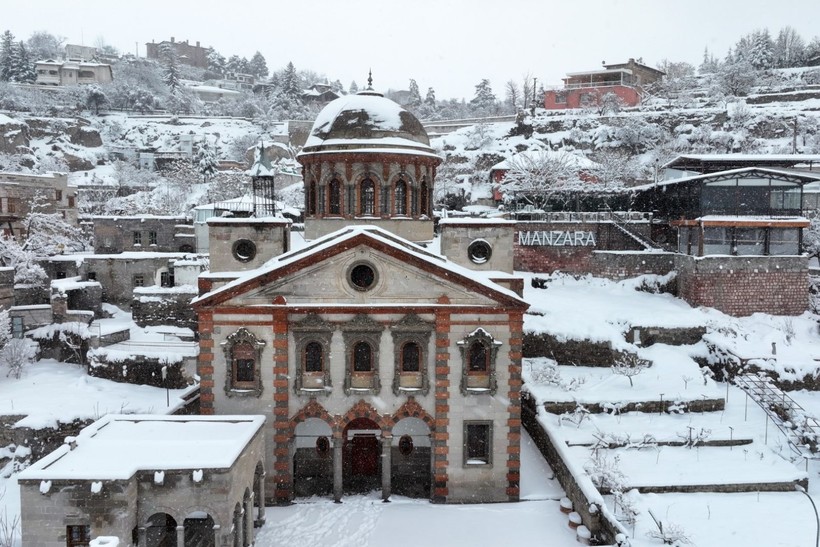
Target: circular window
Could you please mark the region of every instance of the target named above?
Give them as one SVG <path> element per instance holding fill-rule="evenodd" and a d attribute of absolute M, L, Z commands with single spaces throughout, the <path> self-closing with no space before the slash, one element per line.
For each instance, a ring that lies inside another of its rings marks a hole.
<path fill-rule="evenodd" d="M 363 291 L 369 290 L 375 285 L 377 278 L 376 271 L 370 265 L 361 263 L 353 266 L 349 271 L 349 280 L 353 287 L 358 290 Z"/>
<path fill-rule="evenodd" d="M 255 258 L 257 250 L 255 243 L 246 239 L 240 239 L 233 244 L 232 253 L 237 260 L 241 262 L 249 262 Z"/>
<path fill-rule="evenodd" d="M 398 447 L 401 454 L 405 456 L 409 456 L 412 452 L 414 447 L 412 437 L 406 434 L 401 436 Z"/>
<path fill-rule="evenodd" d="M 471 261 L 476 264 L 484 264 L 491 258 L 492 252 L 491 247 L 487 241 L 480 239 L 472 241 L 468 248 L 468 256 Z"/>
<path fill-rule="evenodd" d="M 330 448 L 330 444 L 329 439 L 325 436 L 319 436 L 316 441 L 316 451 L 318 455 L 323 456 L 328 455 Z"/>

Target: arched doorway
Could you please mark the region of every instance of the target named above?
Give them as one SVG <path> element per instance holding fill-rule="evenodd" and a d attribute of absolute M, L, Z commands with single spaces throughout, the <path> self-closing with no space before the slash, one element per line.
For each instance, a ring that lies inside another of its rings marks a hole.
<path fill-rule="evenodd" d="M 328 495 L 332 492 L 333 484 L 333 474 L 332 433 L 331 427 L 323 420 L 316 418 L 310 418 L 296 425 L 294 432 L 295 449 L 293 456 L 293 467 L 294 495 L 298 497 L 321 495 Z"/>
<path fill-rule="evenodd" d="M 381 488 L 381 445 L 380 441 L 381 429 L 375 422 L 366 418 L 357 418 L 350 422 L 344 430 L 343 435 L 343 484 L 346 492 L 367 492 Z"/>
<path fill-rule="evenodd" d="M 165 513 L 156 513 L 148 519 L 146 530 L 146 547 L 177 547 L 176 519 Z"/>
<path fill-rule="evenodd" d="M 400 420 L 395 424 L 392 430 L 391 463 L 391 479 L 392 491 L 397 494 L 417 498 L 429 498 L 431 491 L 431 479 L 432 455 L 430 429 L 423 420 L 413 417 L 408 417 Z"/>
<path fill-rule="evenodd" d="M 186 517 L 184 521 L 184 542 L 186 547 L 190 546 L 203 547 L 215 547 L 214 521 L 213 518 L 205 512 L 193 512 Z"/>

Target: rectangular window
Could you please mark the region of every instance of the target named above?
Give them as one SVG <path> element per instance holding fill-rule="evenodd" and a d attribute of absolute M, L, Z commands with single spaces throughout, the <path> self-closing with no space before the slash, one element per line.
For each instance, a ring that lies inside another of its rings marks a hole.
<path fill-rule="evenodd" d="M 165 271 L 160 274 L 161 287 L 174 287 L 174 277 L 173 272 Z"/>
<path fill-rule="evenodd" d="M 704 230 L 703 251 L 704 255 L 728 255 L 732 253 L 731 229 L 724 227 L 706 227 Z"/>
<path fill-rule="evenodd" d="M 66 547 L 82 547 L 89 546 L 91 540 L 90 525 L 70 525 L 66 527 Z"/>
<path fill-rule="evenodd" d="M 492 422 L 486 421 L 468 421 L 464 423 L 464 466 L 485 465 L 490 465 L 492 462 Z"/>
<path fill-rule="evenodd" d="M 66 272 L 64 271 L 57 271 L 56 274 L 56 279 L 65 279 L 66 277 Z"/>
<path fill-rule="evenodd" d="M 143 287 L 144 285 L 144 276 L 141 274 L 135 274 L 133 277 L 133 286 L 136 287 Z"/>
<path fill-rule="evenodd" d="M 95 281 L 97 279 L 96 272 L 88 272 L 87 276 L 87 280 L 91 281 Z"/>
<path fill-rule="evenodd" d="M 157 232 L 155 231 L 149 231 L 149 245 L 157 245 Z"/>
<path fill-rule="evenodd" d="M 68 207 L 71 208 L 75 207 L 75 197 L 73 196 L 68 196 Z"/>
<path fill-rule="evenodd" d="M 23 317 L 17 316 L 11 318 L 12 322 L 12 338 L 23 339 L 24 329 Z"/>
<path fill-rule="evenodd" d="M 768 255 L 795 255 L 799 254 L 799 245 L 800 229 L 790 228 L 769 228 L 769 242 Z"/>
<path fill-rule="evenodd" d="M 235 366 L 236 376 L 235 381 L 238 383 L 250 383 L 254 382 L 254 375 L 255 363 L 254 359 L 235 359 Z"/>
<path fill-rule="evenodd" d="M 134 231 L 133 234 L 133 244 L 136 245 L 141 245 L 142 243 L 142 233 L 138 231 Z"/>
<path fill-rule="evenodd" d="M 55 193 L 55 200 L 57 201 L 61 201 L 62 199 L 62 191 L 60 190 L 56 190 Z"/>

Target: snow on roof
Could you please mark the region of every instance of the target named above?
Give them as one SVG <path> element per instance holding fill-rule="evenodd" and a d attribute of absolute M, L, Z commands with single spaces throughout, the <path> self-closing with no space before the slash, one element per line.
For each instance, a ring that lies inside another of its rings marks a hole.
<path fill-rule="evenodd" d="M 589 159 L 584 156 L 563 150 L 554 151 L 550 150 L 528 150 L 519 153 L 492 166 L 490 170 L 507 170 L 511 168 L 515 161 L 530 161 L 534 162 L 549 161 L 566 161 L 573 164 L 576 169 L 591 169 L 599 167 L 599 164 Z"/>
<path fill-rule="evenodd" d="M 55 290 L 62 294 L 70 291 L 86 289 L 92 287 L 101 287 L 100 283 L 97 281 L 83 281 L 80 276 L 60 279 L 51 280 L 51 286 L 52 290 Z"/>
<path fill-rule="evenodd" d="M 358 225 L 345 227 L 316 240 L 303 247 L 276 257 L 254 270 L 243 272 L 236 272 L 237 278 L 230 282 L 210 292 L 193 299 L 190 303 L 195 304 L 211 297 L 239 286 L 256 277 L 285 267 L 307 256 L 320 253 L 355 237 L 362 235 L 411 255 L 418 259 L 476 282 L 494 291 L 522 302 L 524 301 L 514 292 L 493 282 L 490 278 L 499 278 L 505 275 L 501 272 L 471 270 L 453 263 L 443 256 L 432 253 L 423 247 L 399 237 L 392 233 L 379 227 L 370 225 Z M 214 275 L 221 279 L 228 277 L 227 272 L 220 272 Z M 207 279 L 212 274 L 201 274 Z"/>
<path fill-rule="evenodd" d="M 724 162 L 729 163 L 736 162 L 778 162 L 799 164 L 801 163 L 820 162 L 820 155 L 796 154 L 750 154 L 734 153 L 732 154 L 681 154 L 661 167 L 666 168 L 687 160 L 718 163 L 716 162 Z"/>
<path fill-rule="evenodd" d="M 820 172 L 814 173 L 809 172 L 774 169 L 763 167 L 748 167 L 736 169 L 716 172 L 685 177 L 670 179 L 628 188 L 627 191 L 639 191 L 650 190 L 654 188 L 676 184 L 696 181 L 719 177 L 723 178 L 734 175 L 742 175 L 751 174 L 757 172 L 774 176 L 798 178 L 802 179 L 805 184 L 811 181 L 820 181 Z"/>
<path fill-rule="evenodd" d="M 332 101 L 321 110 L 314 123 L 304 147 L 304 151 L 314 147 L 347 144 L 370 145 L 377 144 L 395 144 L 430 151 L 429 140 L 423 127 L 416 117 L 396 103 L 371 90 L 367 90 L 358 94 L 342 96 Z M 378 142 L 385 138 L 392 138 L 392 142 Z"/>
<path fill-rule="evenodd" d="M 769 224 L 792 224 L 796 222 L 802 222 L 809 226 L 810 222 L 807 218 L 795 216 L 778 217 L 755 215 L 748 216 L 726 215 L 706 215 L 695 219 L 705 223 L 714 222 L 730 222 L 734 223 L 743 222 L 747 223 L 752 222 L 765 222 Z"/>
<path fill-rule="evenodd" d="M 502 224 L 514 226 L 517 221 L 499 218 L 481 217 L 450 217 L 439 220 L 439 225 L 463 225 L 486 224 L 497 225 Z"/>
<path fill-rule="evenodd" d="M 19 480 L 123 480 L 131 478 L 137 471 L 152 470 L 226 469 L 231 467 L 248 444 L 264 425 L 265 416 L 174 416 L 152 415 L 109 415 L 83 429 L 75 439 L 75 448 L 63 445 L 19 474 Z"/>
<path fill-rule="evenodd" d="M 632 70 L 624 68 L 605 68 L 607 69 L 602 69 L 586 71 L 567 73 L 566 74 L 567 77 L 573 77 L 591 75 L 604 75 L 616 73 L 620 73 L 633 74 Z"/>

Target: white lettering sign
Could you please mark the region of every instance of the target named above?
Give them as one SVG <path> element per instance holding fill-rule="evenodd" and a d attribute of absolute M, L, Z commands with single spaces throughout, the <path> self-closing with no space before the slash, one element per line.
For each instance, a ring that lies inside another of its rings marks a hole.
<path fill-rule="evenodd" d="M 518 244 L 526 246 L 596 246 L 595 234 L 589 231 L 518 231 Z"/>

